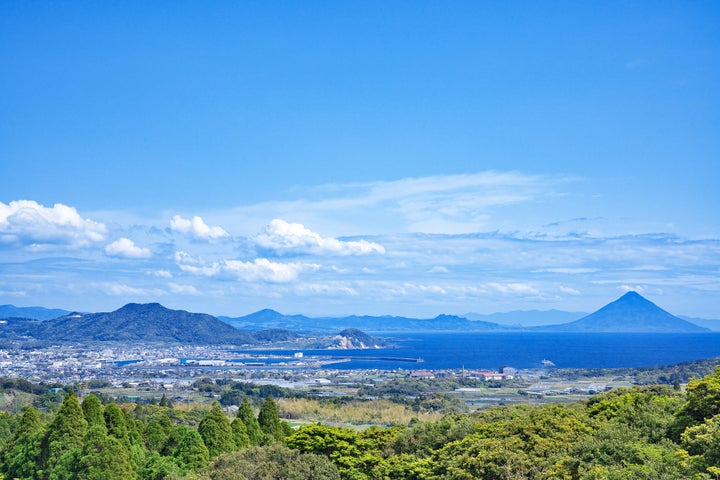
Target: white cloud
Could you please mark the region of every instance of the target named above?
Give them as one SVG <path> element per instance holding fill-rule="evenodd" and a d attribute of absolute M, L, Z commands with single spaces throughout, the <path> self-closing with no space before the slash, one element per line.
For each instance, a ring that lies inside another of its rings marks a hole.
<path fill-rule="evenodd" d="M 433 266 L 429 271 L 429 273 L 449 273 L 449 271 L 446 267 L 442 266 Z"/>
<path fill-rule="evenodd" d="M 343 241 L 329 237 L 323 237 L 298 223 L 290 223 L 280 219 L 273 219 L 265 228 L 263 232 L 255 237 L 255 241 L 259 246 L 280 252 L 287 251 L 341 255 L 364 255 L 376 253 L 384 254 L 385 250 L 382 245 L 364 240 L 354 241 Z"/>
<path fill-rule="evenodd" d="M 28 246 L 41 247 L 55 245 L 63 245 L 73 247 L 80 247 L 104 240 L 108 229 L 104 224 L 87 219 L 82 218 L 75 208 L 58 203 L 49 208 L 30 200 L 18 200 L 5 204 L 0 201 L 0 241 L 4 243 L 17 243 Z"/>
<path fill-rule="evenodd" d="M 106 254 L 114 257 L 135 258 L 148 258 L 153 255 L 149 249 L 136 246 L 132 240 L 123 237 L 105 247 Z"/>
<path fill-rule="evenodd" d="M 220 265 L 216 262 L 210 264 L 206 264 L 201 260 L 193 257 L 186 252 L 179 251 L 175 253 L 174 258 L 176 263 L 181 270 L 193 274 L 211 277 L 217 275 L 221 270 Z"/>
<path fill-rule="evenodd" d="M 264 281 L 276 283 L 283 283 L 295 281 L 301 272 L 309 270 L 316 270 L 321 267 L 315 264 L 293 263 L 280 263 L 272 262 L 264 258 L 260 258 L 250 262 L 246 262 L 235 260 L 226 260 L 224 266 L 224 270 L 237 276 L 238 280 L 251 281 Z"/>
<path fill-rule="evenodd" d="M 224 229 L 219 226 L 208 226 L 201 217 L 195 216 L 191 219 L 186 219 L 179 215 L 176 215 L 171 218 L 170 227 L 173 231 L 177 231 L 182 233 L 189 234 L 195 238 L 207 240 L 211 240 L 230 236 Z"/>
<path fill-rule="evenodd" d="M 209 277 L 213 277 L 225 274 L 242 281 L 252 282 L 257 281 L 276 283 L 294 282 L 302 272 L 318 270 L 321 265 L 304 263 L 283 263 L 273 262 L 264 258 L 258 258 L 253 261 L 227 260 L 220 262 L 205 263 L 201 260 L 195 258 L 184 252 L 175 252 L 175 262 L 181 270 L 192 274 Z"/>
<path fill-rule="evenodd" d="M 573 275 L 574 274 L 582 274 L 593 273 L 598 272 L 596 268 L 569 267 L 568 267 L 560 267 L 556 268 L 550 268 L 542 270 L 537 270 L 537 272 L 543 272 L 565 274 Z"/>
<path fill-rule="evenodd" d="M 148 272 L 149 274 L 159 278 L 172 278 L 172 273 L 168 270 L 157 270 L 152 272 Z"/>
<path fill-rule="evenodd" d="M 566 195 L 558 190 L 558 186 L 577 183 L 578 179 L 568 177 L 529 175 L 516 172 L 501 172 L 488 171 L 469 174 L 445 175 L 361 183 L 327 184 L 296 191 L 297 199 L 290 201 L 278 201 L 238 207 L 223 218 L 223 222 L 233 226 L 234 231 L 252 235 L 251 229 L 263 224 L 267 218 L 288 218 L 333 236 L 366 236 L 370 234 L 403 233 L 411 232 L 449 234 L 471 233 L 508 228 L 509 223 L 517 224 L 513 228 L 528 228 L 526 219 L 519 223 L 512 215 L 513 210 L 506 209 L 500 214 L 500 208 L 525 204 L 525 209 L 541 202 L 547 202 Z M 538 217 L 537 224 L 547 223 Z"/>
<path fill-rule="evenodd" d="M 167 293 L 160 289 L 147 289 L 129 286 L 129 285 L 117 282 L 102 282 L 92 285 L 96 288 L 107 294 L 117 296 L 121 296 L 125 297 L 129 296 L 144 297 L 149 297 L 151 298 L 164 295 Z"/>
<path fill-rule="evenodd" d="M 637 285 L 633 286 L 629 285 L 621 285 L 617 288 L 621 291 L 626 293 L 632 291 L 634 291 L 642 294 L 647 290 L 641 285 Z"/>
<path fill-rule="evenodd" d="M 182 285 L 172 282 L 168 284 L 168 286 L 173 294 L 190 295 L 196 296 L 201 294 L 200 293 L 197 288 L 191 285 Z"/>
<path fill-rule="evenodd" d="M 488 284 L 489 287 L 497 292 L 505 294 L 528 295 L 537 295 L 541 292 L 536 288 L 528 284 L 522 283 L 507 283 L 503 284 L 494 282 Z"/>
<path fill-rule="evenodd" d="M 358 296 L 358 291 L 354 288 L 344 284 L 336 282 L 331 284 L 323 284 L 300 282 L 295 288 L 295 293 L 302 295 L 306 294 L 311 295 L 332 296 L 337 295 Z"/>
<path fill-rule="evenodd" d="M 566 294 L 576 296 L 581 294 L 581 292 L 573 288 L 564 286 L 561 285 L 559 288 L 561 292 L 565 293 Z"/>

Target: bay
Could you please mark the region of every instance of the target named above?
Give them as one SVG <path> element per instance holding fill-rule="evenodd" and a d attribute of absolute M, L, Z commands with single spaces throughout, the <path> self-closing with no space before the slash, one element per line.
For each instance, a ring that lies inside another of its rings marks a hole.
<path fill-rule="evenodd" d="M 294 350 L 308 356 L 319 355 L 351 359 L 347 362 L 331 364 L 326 368 L 341 369 L 382 369 L 386 370 L 403 369 L 497 369 L 502 366 L 509 366 L 520 369 L 541 368 L 543 359 L 551 361 L 559 368 L 634 368 L 667 365 L 720 356 L 720 333 L 683 334 L 571 333 L 510 332 L 506 333 L 421 333 L 388 339 L 396 348 L 357 350 Z M 246 350 L 253 353 L 288 354 L 285 350 Z M 399 360 L 422 358 L 422 363 Z"/>

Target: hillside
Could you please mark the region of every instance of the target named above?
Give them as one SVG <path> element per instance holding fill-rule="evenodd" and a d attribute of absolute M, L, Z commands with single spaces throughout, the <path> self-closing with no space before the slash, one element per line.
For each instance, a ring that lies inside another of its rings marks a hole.
<path fill-rule="evenodd" d="M 652 333 L 702 333 L 710 330 L 684 320 L 669 313 L 635 292 L 631 291 L 593 313 L 573 322 L 543 328 L 547 330 L 570 332 L 599 332 Z"/>
<path fill-rule="evenodd" d="M 344 330 L 337 335 L 333 337 L 334 343 L 330 348 L 349 349 L 359 349 L 380 348 L 386 344 L 355 328 L 349 328 Z"/>
<path fill-rule="evenodd" d="M 168 309 L 157 303 L 148 304 L 128 304 L 121 308 L 112 312 L 84 314 L 72 314 L 44 322 L 38 336 L 41 340 L 82 342 L 86 341 L 155 342 L 171 342 L 201 344 L 244 344 L 256 342 L 251 334 L 241 332 L 211 315 Z"/>

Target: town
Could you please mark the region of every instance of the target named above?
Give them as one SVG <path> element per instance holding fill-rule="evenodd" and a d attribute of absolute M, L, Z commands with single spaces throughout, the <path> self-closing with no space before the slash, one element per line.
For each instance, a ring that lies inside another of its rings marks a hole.
<path fill-rule="evenodd" d="M 315 397 L 324 397 L 357 395 L 359 386 L 390 384 L 402 378 L 423 385 L 444 381 L 453 388 L 447 392 L 471 410 L 502 404 L 577 400 L 615 387 L 631 385 L 627 379 L 595 378 L 565 379 L 551 368 L 519 370 L 507 366 L 499 370 L 446 369 L 434 370 L 405 368 L 390 370 L 337 368 L 347 360 L 340 357 L 309 355 L 290 350 L 286 353 L 270 355 L 210 346 L 154 344 L 129 345 L 105 342 L 88 345 L 59 344 L 41 348 L 19 347 L 0 349 L 0 377 L 25 379 L 31 382 L 71 386 L 80 391 L 101 388 L 111 396 L 132 398 L 137 401 L 151 401 L 165 395 L 177 402 L 197 401 L 192 385 L 200 378 L 221 379 L 275 386 Z"/>

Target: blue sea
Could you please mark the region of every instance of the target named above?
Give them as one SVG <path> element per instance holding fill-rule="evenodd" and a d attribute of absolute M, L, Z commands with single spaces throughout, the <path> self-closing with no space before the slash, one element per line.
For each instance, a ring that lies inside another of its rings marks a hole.
<path fill-rule="evenodd" d="M 328 365 L 334 369 L 458 369 L 464 367 L 468 369 L 496 369 L 503 365 L 522 369 L 542 367 L 542 360 L 549 360 L 559 368 L 631 368 L 667 365 L 720 356 L 720 333 L 687 334 L 549 333 L 512 332 L 508 333 L 425 333 L 386 338 L 396 347 L 370 350 L 295 350 L 307 356 L 316 355 L 350 358 L 347 362 Z M 247 351 L 253 353 L 288 354 L 288 351 L 271 350 Z M 423 363 L 395 360 L 400 358 L 412 359 L 423 358 Z"/>

